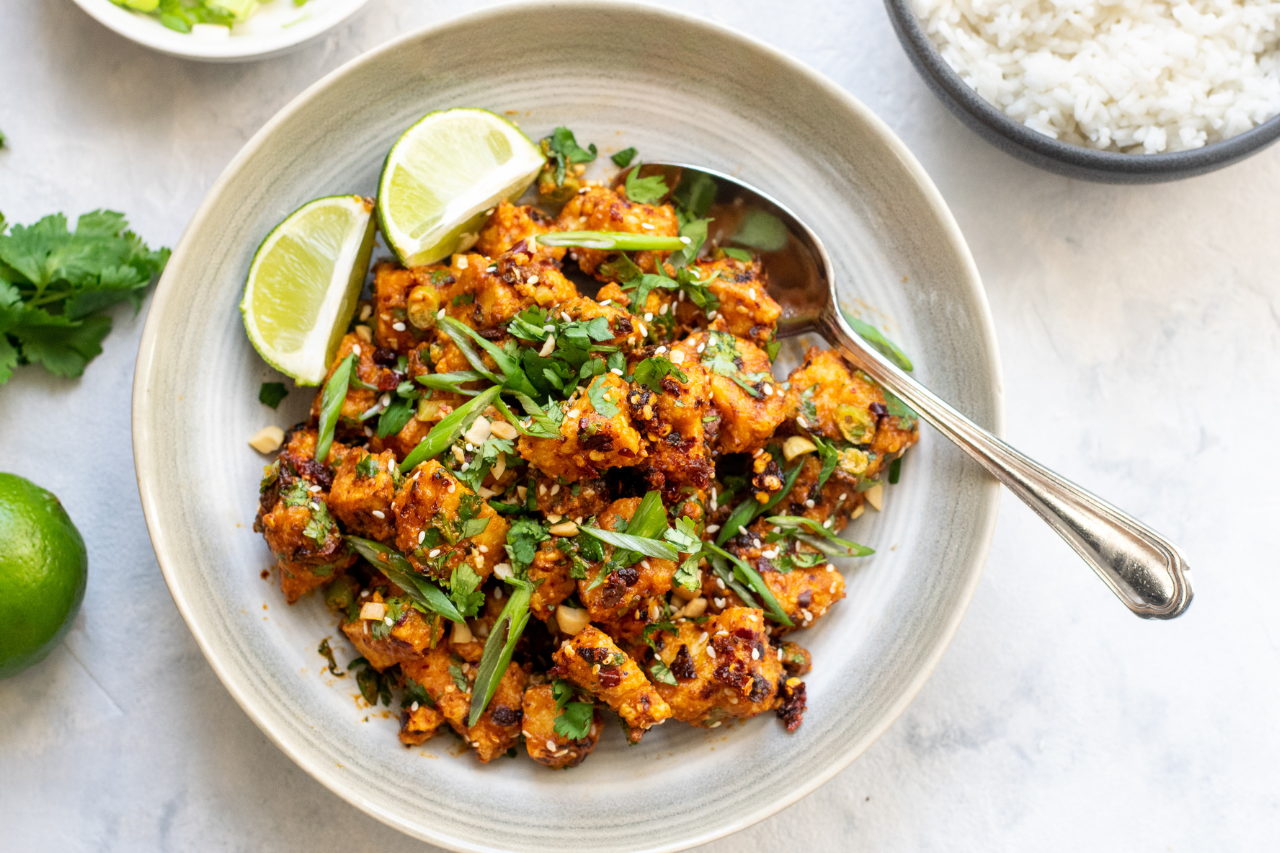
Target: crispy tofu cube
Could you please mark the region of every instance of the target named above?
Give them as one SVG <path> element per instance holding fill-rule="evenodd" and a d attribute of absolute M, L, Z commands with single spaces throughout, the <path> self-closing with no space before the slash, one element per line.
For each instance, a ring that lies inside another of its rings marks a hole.
<path fill-rule="evenodd" d="M 556 733 L 554 727 L 557 711 L 553 687 L 549 684 L 528 686 L 523 697 L 523 733 L 527 751 L 531 758 L 539 763 L 554 769 L 560 769 L 577 766 L 593 751 L 603 729 L 599 709 L 594 710 L 589 728 L 585 737 L 577 739 L 570 739 Z"/>
<path fill-rule="evenodd" d="M 663 698 L 655 690 L 634 660 L 618 648 L 607 635 L 594 626 L 588 626 L 554 653 L 555 666 L 553 676 L 567 679 L 580 686 L 619 714 L 628 728 L 628 740 L 638 742 L 646 731 L 671 716 L 671 710 Z"/>
<path fill-rule="evenodd" d="M 669 236 L 678 236 L 679 225 L 673 209 L 669 204 L 649 205 L 629 201 L 625 195 L 605 187 L 591 186 L 585 192 L 574 195 L 565 205 L 556 221 L 557 230 L 566 231 L 591 230 Z M 614 253 L 598 250 L 576 249 L 580 269 L 588 275 L 596 275 L 598 267 Z M 642 251 L 629 253 L 633 261 L 643 272 L 658 273 L 658 265 L 671 253 Z"/>
<path fill-rule="evenodd" d="M 395 455 L 390 450 L 374 456 L 360 447 L 345 454 L 336 472 L 328 503 L 333 514 L 350 533 L 384 542 L 393 542 L 395 536 L 393 504 L 397 484 L 400 478 Z"/>
<path fill-rule="evenodd" d="M 465 560 L 483 579 L 491 574 L 495 565 L 502 560 L 509 523 L 469 489 L 458 481 L 436 460 L 431 460 L 416 467 L 405 479 L 396 495 L 393 505 L 396 524 L 396 546 L 417 570 L 441 580 L 447 580 L 456 566 Z M 479 527 L 482 522 L 483 528 L 464 536 L 470 527 Z"/>
<path fill-rule="evenodd" d="M 635 465 L 644 458 L 645 452 L 640 434 L 631 422 L 626 403 L 627 383 L 612 373 L 594 378 L 586 393 L 580 393 L 562 405 L 565 412 L 558 439 L 520 437 L 517 448 L 520 455 L 546 474 L 572 481 L 599 477 L 605 469 Z M 606 407 L 602 412 L 597 409 L 597 399 Z"/>
<path fill-rule="evenodd" d="M 768 281 L 758 258 L 746 261 L 725 257 L 718 260 L 705 260 L 691 264 L 690 269 L 699 280 L 707 281 L 706 287 L 719 301 L 717 315 L 723 318 L 727 331 L 762 347 L 773 338 L 782 307 L 767 293 Z M 683 328 L 692 329 L 709 325 L 704 312 L 687 299 L 679 304 L 677 316 Z"/>
<path fill-rule="evenodd" d="M 734 336 L 725 331 L 714 329 L 692 335 L 672 348 L 685 354 L 685 363 L 701 365 L 708 372 L 712 405 L 720 417 L 714 447 L 722 453 L 751 452 L 764 446 L 788 414 L 789 408 L 786 394 L 771 374 L 771 364 L 766 353 L 751 342 Z"/>
<path fill-rule="evenodd" d="M 490 258 L 495 258 L 509 251 L 528 238 L 555 230 L 555 222 L 536 208 L 529 206 L 517 206 L 504 199 L 496 207 L 479 232 L 474 250 Z M 537 259 L 559 261 L 563 258 L 566 250 L 562 247 L 539 247 L 534 254 Z"/>

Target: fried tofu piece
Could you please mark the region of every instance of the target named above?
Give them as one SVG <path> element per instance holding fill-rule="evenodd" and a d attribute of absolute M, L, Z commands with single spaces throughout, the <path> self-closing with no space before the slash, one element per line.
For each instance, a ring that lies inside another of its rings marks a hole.
<path fill-rule="evenodd" d="M 719 329 L 692 334 L 672 348 L 685 353 L 685 364 L 699 363 L 708 373 L 713 408 L 720 417 L 714 447 L 721 453 L 750 452 L 762 447 L 789 413 L 788 397 L 771 375 L 771 364 L 766 353 L 756 345 Z"/>
<path fill-rule="evenodd" d="M 466 722 L 469 714 L 476 671 L 474 666 L 455 663 L 447 644 L 441 644 L 418 660 L 402 665 L 405 676 L 420 684 L 436 705 L 436 709 L 451 726 L 475 751 L 477 758 L 485 764 L 507 752 L 516 744 L 521 730 L 523 695 L 529 676 L 528 668 L 512 661 L 503 673 L 493 698 L 475 725 L 468 728 Z M 459 680 L 467 685 L 466 691 L 459 688 Z M 449 667 L 457 671 L 457 680 Z"/>
<path fill-rule="evenodd" d="M 655 635 L 656 655 L 667 667 L 676 681 L 674 685 L 659 681 L 655 687 L 670 707 L 674 718 L 702 728 L 713 728 L 730 717 L 751 718 L 774 708 L 779 683 L 783 678 L 783 667 L 770 643 L 762 610 L 735 606 L 699 625 L 686 619 L 675 622 L 676 632 L 660 631 Z"/>
<path fill-rule="evenodd" d="M 586 393 L 579 393 L 561 406 L 566 410 L 560 430 L 561 439 L 520 437 L 517 447 L 519 454 L 531 464 L 546 474 L 570 481 L 599 477 L 605 469 L 635 465 L 644 458 L 645 452 L 640 434 L 631 422 L 625 401 L 628 385 L 624 380 L 611 373 L 593 379 Z M 597 400 L 606 407 L 603 413 L 597 408 Z"/>
<path fill-rule="evenodd" d="M 577 583 L 573 578 L 571 572 L 572 566 L 570 558 L 549 541 L 542 544 L 528 569 L 527 576 L 530 581 L 538 585 L 531 595 L 530 609 L 536 618 L 545 620 L 553 616 L 558 605 L 574 593 L 577 588 Z"/>
<path fill-rule="evenodd" d="M 534 494 L 538 512 L 550 515 L 559 515 L 573 520 L 597 515 L 609 506 L 609 492 L 607 484 L 603 478 L 582 479 L 570 486 L 561 486 L 555 478 L 539 473 L 535 477 Z"/>
<path fill-rule="evenodd" d="M 845 597 L 845 579 L 824 556 L 805 545 L 764 542 L 764 533 L 771 529 L 762 518 L 753 525 L 749 534 L 736 536 L 727 543 L 728 549 L 748 563 L 758 572 L 784 612 L 794 623 L 793 627 L 774 626 L 774 637 L 810 626 L 827 613 L 834 603 Z M 806 562 L 815 562 L 812 566 L 795 565 L 797 557 Z M 712 606 L 719 606 L 716 601 L 711 601 Z"/>
<path fill-rule="evenodd" d="M 607 346 L 616 346 L 626 352 L 644 344 L 644 335 L 641 330 L 642 325 L 626 308 L 625 300 L 617 304 L 612 302 L 607 305 L 585 297 L 576 296 L 556 306 L 557 313 L 567 316 L 573 321 L 587 322 L 602 317 L 606 319 L 613 338 L 598 342 Z"/>
<path fill-rule="evenodd" d="M 745 261 L 727 257 L 716 260 L 705 260 L 692 263 L 689 268 L 700 281 L 707 281 L 706 287 L 719 301 L 717 315 L 723 318 L 726 330 L 737 337 L 749 340 L 762 347 L 772 339 L 776 332 L 777 322 L 781 315 L 781 307 L 767 292 L 768 284 L 767 277 L 757 256 Z M 692 302 L 686 300 L 679 303 L 676 316 L 682 328 L 688 330 L 709 325 L 705 313 Z"/>
<path fill-rule="evenodd" d="M 536 208 L 529 206 L 517 206 L 504 199 L 497 206 L 481 228 L 474 250 L 490 258 L 495 258 L 511 250 L 529 237 L 547 233 L 555 230 L 555 222 Z M 563 247 L 539 247 L 533 253 L 539 261 L 549 260 L 559 262 L 567 250 Z"/>
<path fill-rule="evenodd" d="M 429 620 L 412 605 L 409 599 L 399 589 L 389 586 L 359 599 L 361 610 L 356 619 L 342 622 L 341 629 L 360 654 L 365 657 L 373 668 L 382 671 L 393 665 L 418 659 L 433 646 L 441 642 L 445 629 L 441 618 Z M 384 616 L 377 618 L 363 618 L 367 604 L 381 605 Z M 388 626 L 385 621 L 389 617 L 394 624 Z"/>
<path fill-rule="evenodd" d="M 555 732 L 554 725 L 558 712 L 552 684 L 529 686 L 525 691 L 523 699 L 523 720 L 522 729 L 528 754 L 534 760 L 553 769 L 560 769 L 577 766 L 593 751 L 603 729 L 599 708 L 593 710 L 591 723 L 585 736 L 578 739 L 570 739 Z"/>
<path fill-rule="evenodd" d="M 629 201 L 625 195 L 605 187 L 593 186 L 569 199 L 556 220 L 557 230 L 566 231 L 590 230 L 668 236 L 678 236 L 679 225 L 673 209 L 669 204 L 649 205 Z M 581 270 L 587 275 L 596 275 L 598 267 L 615 254 L 606 250 L 575 249 Z M 629 253 L 633 262 L 644 272 L 655 273 L 659 271 L 659 264 L 669 256 L 669 252 L 640 251 Z"/>
<path fill-rule="evenodd" d="M 674 502 L 686 486 L 701 491 L 708 487 L 713 471 L 706 427 L 712 411 L 712 388 L 709 374 L 695 361 L 675 365 L 685 375 L 685 382 L 672 372 L 658 381 L 659 393 L 637 382 L 631 384 L 627 399 L 631 417 L 648 443 L 647 457 L 641 466 L 651 486 L 661 490 L 668 502 Z M 638 363 L 647 353 L 647 349 L 632 359 Z"/>
<path fill-rule="evenodd" d="M 428 705 L 415 702 L 411 707 L 403 709 L 400 715 L 400 727 L 399 740 L 407 746 L 414 746 L 421 745 L 434 736 L 445 722 L 444 716 L 435 708 Z"/>
<path fill-rule="evenodd" d="M 822 469 L 822 462 L 815 452 L 801 457 L 801 468 L 791 490 L 785 498 L 785 504 L 778 507 L 780 514 L 806 517 L 822 524 L 833 518 L 831 528 L 840 531 L 852 520 L 860 516 L 864 512 L 865 494 L 852 487 L 846 478 L 831 475 L 819 490 L 817 483 Z"/>
<path fill-rule="evenodd" d="M 394 539 L 395 532 L 392 505 L 400 476 L 395 455 L 389 450 L 375 456 L 362 448 L 356 448 L 345 454 L 335 474 L 328 502 L 331 511 L 349 533 L 387 543 Z"/>
<path fill-rule="evenodd" d="M 396 526 L 396 548 L 403 553 L 416 570 L 440 580 L 447 580 L 456 566 L 465 559 L 482 578 L 487 578 L 502 558 L 509 523 L 469 489 L 458 481 L 435 459 L 418 465 L 406 478 L 395 496 L 393 507 Z M 477 526 L 482 520 L 485 527 L 469 536 L 462 535 L 472 523 Z"/>
<path fill-rule="evenodd" d="M 788 641 L 783 641 L 778 644 L 778 658 L 788 675 L 797 676 L 802 676 L 811 671 L 812 665 L 811 652 L 794 642 Z"/>
<path fill-rule="evenodd" d="M 556 664 L 552 676 L 569 680 L 581 687 L 619 714 L 628 728 L 628 740 L 633 743 L 638 742 L 646 731 L 671 716 L 671 709 L 645 676 L 634 660 L 618 648 L 606 634 L 594 626 L 589 625 L 564 644 L 553 655 Z"/>
<path fill-rule="evenodd" d="M 392 350 L 381 349 L 370 343 L 362 341 L 356 334 L 347 334 L 341 340 L 334 360 L 330 367 L 320 393 L 315 396 L 311 409 L 312 423 L 319 422 L 324 387 L 342 361 L 349 355 L 355 354 L 356 358 L 353 374 L 366 388 L 357 386 L 355 382 L 351 382 L 339 414 L 337 434 L 340 438 L 365 438 L 360 416 L 374 406 L 383 394 L 394 391 L 406 376 L 394 369 L 397 356 Z"/>
<path fill-rule="evenodd" d="M 588 577 L 578 582 L 579 598 L 587 609 L 593 622 L 613 622 L 633 612 L 641 605 L 647 613 L 649 598 L 669 593 L 676 568 L 675 562 L 658 558 L 645 557 L 634 565 L 620 568 L 613 572 L 602 582 L 597 583 L 598 574 L 604 569 L 605 563 L 596 564 L 587 571 Z M 613 502 L 597 519 L 597 526 L 604 530 L 621 530 L 624 521 L 630 521 L 642 499 L 638 498 L 625 498 Z"/>
<path fill-rule="evenodd" d="M 379 261 L 374 268 L 373 301 L 373 341 L 376 346 L 404 356 L 431 336 L 430 325 L 420 326 L 412 319 L 420 319 L 423 314 L 433 314 L 435 310 L 422 308 L 422 292 L 413 300 L 412 293 L 422 286 L 433 292 L 435 288 L 433 280 L 440 281 L 442 267 L 435 265 L 407 269 L 392 261 Z"/>
<path fill-rule="evenodd" d="M 889 462 L 919 440 L 918 424 L 914 418 L 890 416 L 883 391 L 862 372 L 852 370 L 836 352 L 811 347 L 806 354 L 805 362 L 789 376 L 788 404 L 799 428 L 843 444 L 837 471 L 850 478 L 876 479 Z"/>

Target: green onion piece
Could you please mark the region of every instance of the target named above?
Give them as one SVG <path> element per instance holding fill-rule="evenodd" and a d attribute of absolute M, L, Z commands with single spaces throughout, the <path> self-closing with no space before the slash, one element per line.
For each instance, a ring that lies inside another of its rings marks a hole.
<path fill-rule="evenodd" d="M 727 551 L 714 544 L 707 542 L 705 547 L 727 559 L 733 564 L 735 577 L 755 591 L 760 597 L 770 618 L 779 623 L 788 626 L 794 624 L 781 608 L 779 604 L 759 574 L 744 561 Z"/>
<path fill-rule="evenodd" d="M 913 365 L 910 359 L 900 348 L 872 326 L 842 310 L 843 317 L 853 330 L 869 344 L 899 368 L 910 373 L 913 369 Z"/>
<path fill-rule="evenodd" d="M 802 468 L 802 463 L 798 463 L 786 474 L 783 488 L 778 492 L 765 504 L 758 503 L 753 496 L 749 496 L 732 511 L 717 537 L 716 544 L 721 545 L 753 522 L 755 518 L 776 506 L 791 490 Z"/>
<path fill-rule="evenodd" d="M 673 546 L 663 541 L 634 535 L 613 532 L 590 526 L 580 525 L 578 529 L 582 532 L 618 548 L 637 552 L 646 556 L 673 561 L 678 561 L 680 552 Z"/>
<path fill-rule="evenodd" d="M 495 694 L 501 679 L 509 664 L 516 645 L 529 619 L 529 606 L 533 587 L 529 583 L 516 580 L 508 601 L 486 641 L 476 678 L 472 686 L 472 698 L 468 720 L 468 727 L 474 726 Z"/>
<path fill-rule="evenodd" d="M 473 390 L 463 389 L 459 386 L 463 384 L 489 378 L 478 371 L 456 371 L 444 373 L 430 374 L 416 377 L 417 382 L 429 388 L 455 393 L 473 396 L 479 392 Z"/>
<path fill-rule="evenodd" d="M 837 536 L 832 530 L 812 519 L 805 517 L 783 515 L 767 517 L 766 522 L 779 527 L 806 529 L 812 533 L 827 540 L 846 552 L 846 556 L 868 556 L 875 553 L 874 549 Z M 830 554 L 832 549 L 825 547 L 819 549 Z"/>
<path fill-rule="evenodd" d="M 888 471 L 888 482 L 891 484 L 896 484 L 899 482 L 903 457 L 899 456 L 890 463 Z"/>
<path fill-rule="evenodd" d="M 482 337 L 474 330 L 454 318 L 445 316 L 440 322 L 440 326 L 463 351 L 468 360 L 476 370 L 501 383 L 510 390 L 532 396 L 538 393 L 520 368 L 520 361 L 506 353 L 503 349 Z M 488 371 L 479 357 L 467 344 L 466 337 L 471 338 L 491 356 L 502 375 L 501 380 Z"/>
<path fill-rule="evenodd" d="M 590 231 L 570 231 L 568 232 L 556 232 L 538 235 L 536 239 L 540 245 L 552 247 L 576 247 L 612 251 L 671 251 L 682 249 L 690 240 L 686 237 L 676 237 L 618 232 Z"/>
<path fill-rule="evenodd" d="M 337 367 L 323 389 L 319 430 L 315 452 L 316 462 L 324 463 L 331 447 L 342 406 L 345 401 L 356 358 L 355 354 L 349 354 Z"/>
<path fill-rule="evenodd" d="M 402 554 L 380 543 L 354 536 L 345 536 L 346 541 L 352 545 L 357 552 L 382 572 L 390 580 L 405 591 L 414 602 L 428 611 L 437 613 L 449 620 L 458 623 L 466 622 L 455 606 L 442 590 L 431 581 L 419 575 Z"/>
<path fill-rule="evenodd" d="M 401 473 L 407 473 L 419 464 L 437 456 L 453 443 L 498 396 L 501 390 L 500 386 L 492 386 L 452 412 L 438 423 L 405 458 L 400 467 Z"/>

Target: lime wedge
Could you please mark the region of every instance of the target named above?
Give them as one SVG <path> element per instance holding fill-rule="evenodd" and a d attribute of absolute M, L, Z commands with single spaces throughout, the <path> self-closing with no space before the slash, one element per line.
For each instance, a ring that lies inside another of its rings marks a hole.
<path fill-rule="evenodd" d="M 291 214 L 266 237 L 254 256 L 240 308 L 250 341 L 268 364 L 304 385 L 319 385 L 352 318 L 368 266 L 374 242 L 373 201 L 359 196 L 333 196 L 310 201 Z"/>
<path fill-rule="evenodd" d="M 484 109 L 457 108 L 428 114 L 402 134 L 389 153 L 380 178 L 377 207 L 384 238 L 405 266 L 433 263 L 453 253 L 470 247 L 488 211 L 503 199 L 516 200 L 533 181 L 546 161 L 541 151 L 515 125 Z"/>

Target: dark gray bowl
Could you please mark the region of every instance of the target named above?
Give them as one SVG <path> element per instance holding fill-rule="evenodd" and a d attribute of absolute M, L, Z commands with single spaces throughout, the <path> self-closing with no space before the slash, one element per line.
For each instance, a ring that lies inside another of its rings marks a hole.
<path fill-rule="evenodd" d="M 1147 155 L 1098 151 L 1052 139 L 1037 132 L 1012 119 L 980 96 L 946 63 L 932 43 L 906 0 L 884 0 L 898 38 L 911 60 L 931 89 L 956 116 L 987 141 L 1013 156 L 1046 170 L 1071 177 L 1106 183 L 1152 183 L 1176 180 L 1206 173 L 1239 161 L 1267 147 L 1280 136 L 1280 116 L 1273 117 L 1257 127 L 1230 139 L 1193 150 Z"/>

